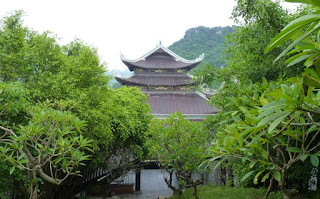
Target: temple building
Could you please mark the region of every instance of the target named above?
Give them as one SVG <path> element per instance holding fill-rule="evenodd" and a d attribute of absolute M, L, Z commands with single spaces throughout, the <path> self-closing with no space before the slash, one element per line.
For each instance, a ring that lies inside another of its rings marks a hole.
<path fill-rule="evenodd" d="M 207 103 L 208 99 L 205 95 L 195 90 L 193 80 L 187 73 L 201 62 L 204 56 L 204 53 L 194 60 L 187 60 L 179 56 L 167 48 L 161 45 L 161 43 L 152 50 L 136 60 L 130 60 L 121 55 L 122 62 L 128 67 L 130 71 L 134 71 L 134 75 L 129 78 L 124 78 L 116 77 L 117 81 L 123 85 L 139 87 L 148 97 L 148 101 L 151 107 L 151 113 L 158 118 L 161 119 L 168 117 L 171 113 L 180 112 L 189 120 L 202 120 L 208 116 L 215 114 L 218 110 L 210 107 Z"/>

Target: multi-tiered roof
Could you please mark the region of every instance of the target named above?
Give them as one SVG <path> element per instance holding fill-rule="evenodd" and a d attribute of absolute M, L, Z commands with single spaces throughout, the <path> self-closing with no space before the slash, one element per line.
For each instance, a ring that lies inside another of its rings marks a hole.
<path fill-rule="evenodd" d="M 198 65 L 202 60 L 205 54 L 203 54 L 194 60 L 187 60 L 179 56 L 167 48 L 166 48 L 160 44 L 158 46 L 140 58 L 135 60 L 130 60 L 121 55 L 121 59 L 125 65 L 129 68 L 130 71 L 134 71 L 135 75 L 129 78 L 125 78 L 115 77 L 119 82 L 124 85 L 140 87 L 143 92 L 148 96 L 148 100 L 152 110 L 152 114 L 159 118 L 164 118 L 175 112 L 180 112 L 188 118 L 186 119 L 200 120 L 217 112 L 217 110 L 210 108 L 207 104 L 207 100 L 206 96 L 196 91 L 192 88 L 193 82 L 192 78 L 186 74 L 187 72 Z"/>

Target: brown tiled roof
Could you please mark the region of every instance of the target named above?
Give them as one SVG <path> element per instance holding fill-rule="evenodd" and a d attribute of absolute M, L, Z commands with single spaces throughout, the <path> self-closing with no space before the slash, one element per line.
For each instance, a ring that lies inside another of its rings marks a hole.
<path fill-rule="evenodd" d="M 194 92 L 192 93 L 168 93 L 162 92 L 164 93 L 146 93 L 148 96 L 148 100 L 152 110 L 151 111 L 152 114 L 169 114 L 177 112 L 181 112 L 183 114 L 213 114 L 218 112 L 218 109 L 211 108 L 207 103 L 207 100 L 198 94 Z"/>
<path fill-rule="evenodd" d="M 186 75 L 172 74 L 137 74 L 129 78 L 122 78 L 116 77 L 117 81 L 125 85 L 134 85 L 138 86 L 142 85 L 151 86 L 176 86 L 189 85 L 193 83 L 192 78 Z"/>
<path fill-rule="evenodd" d="M 128 67 L 132 72 L 136 67 L 140 68 L 151 69 L 190 69 L 194 67 L 200 63 L 203 59 L 204 58 L 204 54 L 200 55 L 199 57 L 194 60 L 187 60 L 181 57 L 159 43 L 156 48 L 152 49 L 151 51 L 144 55 L 140 58 L 135 60 L 131 60 L 127 59 L 122 55 L 121 54 L 121 59 Z"/>
<path fill-rule="evenodd" d="M 142 60 L 135 62 L 130 62 L 123 60 L 122 60 L 124 64 L 126 64 L 131 71 L 133 71 L 135 67 L 147 69 L 191 69 L 198 65 L 201 61 L 193 63 L 186 63 L 182 61 L 176 61 L 175 58 L 165 53 L 154 53 L 148 57 L 144 60 Z"/>

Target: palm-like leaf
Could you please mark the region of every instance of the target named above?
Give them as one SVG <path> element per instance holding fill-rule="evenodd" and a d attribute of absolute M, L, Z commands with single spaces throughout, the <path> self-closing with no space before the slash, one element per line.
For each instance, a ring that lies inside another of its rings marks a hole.
<path fill-rule="evenodd" d="M 301 3 L 310 4 L 311 5 L 320 7 L 320 1 L 318 0 L 285 0 L 286 2 Z"/>

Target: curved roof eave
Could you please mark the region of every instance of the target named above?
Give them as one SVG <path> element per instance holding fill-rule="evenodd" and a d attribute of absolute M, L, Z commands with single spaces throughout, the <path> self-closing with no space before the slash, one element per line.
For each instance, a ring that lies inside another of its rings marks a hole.
<path fill-rule="evenodd" d="M 125 60 L 122 59 L 122 62 L 127 66 L 130 71 L 132 71 L 135 69 L 133 68 L 149 69 L 150 69 L 150 68 L 138 66 L 133 64 L 135 63 L 133 62 L 132 62 Z M 177 68 L 173 68 L 176 69 L 191 69 L 197 66 L 202 60 L 197 60 L 199 61 L 196 61 L 192 63 L 190 63 L 190 65 L 185 66 Z M 161 68 L 153 68 L 156 69 L 171 69 L 169 68 L 163 68 L 159 67 Z"/>
<path fill-rule="evenodd" d="M 139 58 L 135 60 L 131 60 L 126 58 L 122 53 L 120 53 L 120 57 L 122 61 L 131 62 L 129 63 L 134 63 L 139 61 L 144 60 L 149 56 L 161 48 L 163 50 L 170 55 L 175 58 L 176 61 L 181 61 L 187 63 L 195 63 L 200 62 L 202 61 L 204 57 L 204 53 L 203 53 L 197 58 L 193 60 L 188 60 L 181 57 L 173 52 L 160 44 L 146 54 Z"/>
<path fill-rule="evenodd" d="M 162 84 L 158 85 L 159 84 L 155 85 L 150 85 L 146 83 L 139 83 L 132 81 L 129 80 L 129 78 L 122 78 L 115 76 L 114 76 L 116 80 L 120 83 L 129 84 L 137 86 L 183 86 L 190 85 L 195 85 L 195 83 L 193 82 L 189 82 L 183 83 L 172 85 L 163 84 L 163 85 Z"/>

